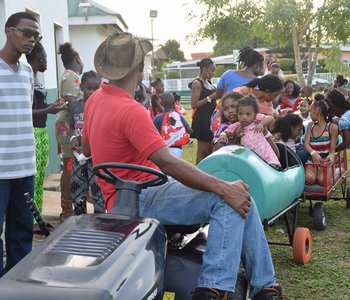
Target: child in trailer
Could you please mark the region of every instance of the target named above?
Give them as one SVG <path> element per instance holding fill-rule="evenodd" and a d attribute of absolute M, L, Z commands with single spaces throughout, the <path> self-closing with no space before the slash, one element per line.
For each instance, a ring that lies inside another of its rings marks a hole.
<path fill-rule="evenodd" d="M 299 157 L 304 165 L 309 157 L 309 153 L 305 150 L 300 140 L 303 129 L 303 121 L 301 117 L 295 114 L 290 113 L 285 116 L 280 118 L 275 122 L 273 131 L 272 132 L 274 137 L 276 141 L 281 142 L 293 150 Z"/>
<path fill-rule="evenodd" d="M 311 87 L 309 86 L 305 86 L 300 89 L 299 97 L 295 100 L 292 110 L 295 111 L 297 111 L 299 109 L 299 105 L 305 98 L 309 98 L 313 103 L 314 99 L 312 99 L 312 95 L 313 91 Z"/>
<path fill-rule="evenodd" d="M 228 94 L 222 99 L 221 104 L 220 112 L 221 114 L 220 118 L 221 122 L 214 134 L 213 143 L 213 150 L 215 151 L 217 150 L 226 144 L 227 143 L 223 143 L 219 142 L 219 140 L 220 134 L 226 130 L 228 126 L 238 121 L 237 108 L 237 103 L 239 99 L 243 98 L 243 95 L 239 93 L 235 92 Z"/>
<path fill-rule="evenodd" d="M 331 172 L 330 167 L 334 162 L 334 158 L 338 137 L 338 126 L 332 122 L 333 113 L 332 108 L 330 103 L 324 100 L 313 102 L 310 109 L 310 113 L 312 121 L 308 126 L 305 138 L 304 145 L 305 150 L 311 154 L 311 162 L 318 163 L 329 163 L 327 173 L 330 180 Z M 305 168 L 306 184 L 312 185 L 316 183 L 323 186 L 323 168 L 319 168 L 311 165 L 306 165 Z"/>
<path fill-rule="evenodd" d="M 279 151 L 267 129 L 266 125 L 261 122 L 267 118 L 262 117 L 259 114 L 259 107 L 256 100 L 253 96 L 248 96 L 239 100 L 237 106 L 238 118 L 238 122 L 231 125 L 220 135 L 219 141 L 232 140 L 235 138 L 240 138 L 240 144 L 255 152 L 270 165 L 276 168 L 280 168 L 281 166 L 279 160 Z"/>
<path fill-rule="evenodd" d="M 182 147 L 190 142 L 189 134 L 192 134 L 192 129 L 182 115 L 177 112 L 174 105 L 174 98 L 173 94 L 169 93 L 164 93 L 161 98 L 164 109 L 164 113 L 157 116 L 154 120 L 154 124 L 158 131 L 161 135 L 165 141 L 173 155 L 182 158 Z"/>
<path fill-rule="evenodd" d="M 74 156 L 74 160 L 72 168 L 71 183 L 71 192 L 74 208 L 75 215 L 85 214 L 87 209 L 86 204 L 87 196 L 89 188 L 91 188 L 92 198 L 94 210 L 94 213 L 104 213 L 105 211 L 104 200 L 99 186 L 93 173 L 93 166 L 91 157 L 86 157 L 82 154 L 81 147 L 81 141 L 83 132 L 84 114 L 84 105 L 92 93 L 100 87 L 100 79 L 95 71 L 90 71 L 83 74 L 80 87 L 84 96 L 83 98 L 73 103 L 71 107 L 71 117 L 70 128 L 74 131 L 74 135 L 70 138 Z"/>

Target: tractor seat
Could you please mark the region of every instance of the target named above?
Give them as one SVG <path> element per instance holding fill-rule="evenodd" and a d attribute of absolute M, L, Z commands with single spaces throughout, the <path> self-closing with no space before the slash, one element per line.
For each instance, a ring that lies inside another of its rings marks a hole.
<path fill-rule="evenodd" d="M 193 225 L 164 225 L 165 228 L 168 234 L 174 234 L 178 233 L 183 234 L 191 234 L 195 232 L 201 228 L 204 224 L 195 224 Z"/>

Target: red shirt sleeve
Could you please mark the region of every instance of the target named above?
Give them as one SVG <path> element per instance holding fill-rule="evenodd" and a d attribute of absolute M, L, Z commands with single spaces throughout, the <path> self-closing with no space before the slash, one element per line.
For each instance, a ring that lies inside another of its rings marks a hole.
<path fill-rule="evenodd" d="M 297 98 L 295 102 L 294 103 L 292 110 L 293 111 L 297 111 L 298 110 L 298 106 L 299 104 L 302 100 L 302 98 Z"/>
<path fill-rule="evenodd" d="M 280 105 L 280 108 L 283 109 L 288 108 L 292 108 L 291 102 L 290 102 L 289 98 L 285 98 Z"/>

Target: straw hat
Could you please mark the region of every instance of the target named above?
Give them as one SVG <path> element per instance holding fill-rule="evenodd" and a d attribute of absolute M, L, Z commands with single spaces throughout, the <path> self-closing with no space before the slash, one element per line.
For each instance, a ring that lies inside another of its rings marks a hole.
<path fill-rule="evenodd" d="M 100 45 L 96 51 L 94 59 L 95 67 L 100 76 L 110 80 L 118 80 L 124 77 L 138 65 L 144 61 L 144 58 L 147 53 L 152 50 L 152 44 L 147 40 L 135 38 L 132 34 L 124 32 L 114 32 Z"/>

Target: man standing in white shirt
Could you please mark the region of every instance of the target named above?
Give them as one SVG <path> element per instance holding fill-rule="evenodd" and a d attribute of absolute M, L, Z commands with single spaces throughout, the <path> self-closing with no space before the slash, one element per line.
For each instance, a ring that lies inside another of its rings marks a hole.
<path fill-rule="evenodd" d="M 26 255 L 32 248 L 33 226 L 33 216 L 25 201 L 24 193 L 28 192 L 33 198 L 35 166 L 35 144 L 32 121 L 32 102 L 34 81 L 32 69 L 29 64 L 18 61 L 23 54 L 29 54 L 32 50 L 37 41 L 41 39 L 37 20 L 27 12 L 19 12 L 10 16 L 5 25 L 6 43 L 0 51 L 0 192 L 0 235 L 3 229 L 2 225 L 5 220 L 6 264 L 4 269 L 2 260 L 0 266 L 0 276 L 6 273 Z M 0 246 L 1 260 L 3 259 L 3 241 L 0 239 Z"/>

